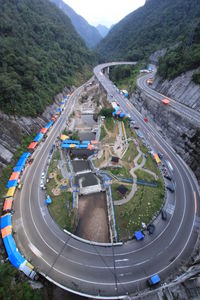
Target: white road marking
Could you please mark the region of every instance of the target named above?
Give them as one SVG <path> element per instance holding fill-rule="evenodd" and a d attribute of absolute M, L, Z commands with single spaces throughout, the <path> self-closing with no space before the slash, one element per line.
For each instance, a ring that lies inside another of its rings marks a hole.
<path fill-rule="evenodd" d="M 117 259 L 119 260 L 115 260 L 115 262 L 122 262 L 130 260 L 128 259 Z"/>
<path fill-rule="evenodd" d="M 38 257 L 42 257 L 42 253 L 37 249 L 39 248 L 36 248 L 33 244 L 29 242 L 28 245 L 32 252 Z"/>

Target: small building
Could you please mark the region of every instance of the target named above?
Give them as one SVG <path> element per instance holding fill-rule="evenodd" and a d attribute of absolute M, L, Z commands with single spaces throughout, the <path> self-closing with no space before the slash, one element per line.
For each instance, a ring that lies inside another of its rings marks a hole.
<path fill-rule="evenodd" d="M 70 149 L 69 154 L 70 152 L 70 156 L 73 158 L 74 157 L 86 159 L 90 156 L 94 154 L 94 150 L 82 149 Z"/>
<path fill-rule="evenodd" d="M 124 185 L 120 185 L 117 189 L 118 193 L 123 196 L 125 196 L 127 194 L 128 190 Z"/>
<path fill-rule="evenodd" d="M 114 156 L 112 156 L 111 161 L 111 162 L 115 164 L 119 163 L 119 158 Z"/>

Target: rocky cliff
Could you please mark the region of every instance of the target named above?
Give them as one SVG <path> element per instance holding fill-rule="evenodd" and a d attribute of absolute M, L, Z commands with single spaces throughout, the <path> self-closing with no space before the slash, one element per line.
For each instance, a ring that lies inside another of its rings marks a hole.
<path fill-rule="evenodd" d="M 2 168 L 11 162 L 14 153 L 19 146 L 23 135 L 30 135 L 39 132 L 42 127 L 51 119 L 51 117 L 58 107 L 63 96 L 64 95 L 60 94 L 55 97 L 55 101 L 53 105 L 48 106 L 41 116 L 36 117 L 38 118 L 9 116 L 5 114 L 0 111 L 0 176 L 1 174 Z"/>
<path fill-rule="evenodd" d="M 192 108 L 198 111 L 200 111 L 200 85 L 196 84 L 192 81 L 192 76 L 195 70 L 192 70 L 182 74 L 173 80 L 164 80 L 164 81 L 158 76 L 156 76 L 153 82 L 152 88 L 167 96 Z"/>
<path fill-rule="evenodd" d="M 184 118 L 181 114 L 179 114 L 169 106 L 164 108 L 161 104 L 153 100 L 143 92 L 137 90 L 130 100 L 134 105 L 143 115 L 148 117 L 149 120 L 162 135 L 172 146 L 174 149 L 184 160 L 191 168 L 195 174 L 200 183 L 200 129 L 199 124 L 194 123 L 193 120 Z"/>

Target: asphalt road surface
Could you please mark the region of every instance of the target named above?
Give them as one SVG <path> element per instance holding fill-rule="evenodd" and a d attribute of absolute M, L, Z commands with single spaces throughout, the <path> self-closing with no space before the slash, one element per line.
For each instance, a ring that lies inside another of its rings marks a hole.
<path fill-rule="evenodd" d="M 197 182 L 193 174 L 183 161 L 150 124 L 144 123 L 143 118 L 135 109 L 119 92 L 110 80 L 103 75 L 102 69 L 108 65 L 97 66 L 94 70 L 95 75 L 110 95 L 114 97 L 123 111 L 130 114 L 137 122 L 148 143 L 153 147 L 164 154 L 166 160 L 170 161 L 173 168 L 173 177 L 175 182 L 176 190 L 174 194 L 168 192 L 165 206 L 169 216 L 167 221 L 162 221 L 160 215 L 155 221 L 156 228 L 153 235 L 148 235 L 140 242 L 133 240 L 120 245 L 101 245 L 85 242 L 63 231 L 52 219 L 44 202 L 44 193 L 40 188 L 40 177 L 47 163 L 49 152 L 56 138 L 64 127 L 66 121 L 75 103 L 78 94 L 84 87 L 77 89 L 70 98 L 64 112 L 51 129 L 45 142 L 41 144 L 34 154 L 34 163 L 28 167 L 23 176 L 24 185 L 22 190 L 17 193 L 15 201 L 15 213 L 13 217 L 13 223 L 15 231 L 15 239 L 20 250 L 32 263 L 41 274 L 59 286 L 78 294 L 96 298 L 104 298 L 109 299 L 122 298 L 126 295 L 138 292 L 147 287 L 147 277 L 158 273 L 163 283 L 168 276 L 175 273 L 190 258 L 197 239 L 199 219 L 199 195 Z"/>

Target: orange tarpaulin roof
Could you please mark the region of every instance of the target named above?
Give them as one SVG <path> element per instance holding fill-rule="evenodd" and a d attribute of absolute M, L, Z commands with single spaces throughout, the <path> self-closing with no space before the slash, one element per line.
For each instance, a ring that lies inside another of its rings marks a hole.
<path fill-rule="evenodd" d="M 40 132 L 41 133 L 45 134 L 46 133 L 48 129 L 44 127 L 44 128 L 41 129 Z"/>
<path fill-rule="evenodd" d="M 38 144 L 38 142 L 33 142 L 29 145 L 28 149 L 32 150 L 35 149 Z"/>
<path fill-rule="evenodd" d="M 91 144 L 89 144 L 88 147 L 89 150 L 93 150 L 91 149 L 93 148 Z"/>
<path fill-rule="evenodd" d="M 98 144 L 98 141 L 96 140 L 91 140 L 91 144 L 94 145 Z"/>
<path fill-rule="evenodd" d="M 171 102 L 167 99 L 163 99 L 162 102 L 164 105 L 167 105 Z"/>
<path fill-rule="evenodd" d="M 13 187 L 9 188 L 7 193 L 6 196 L 8 198 L 13 197 L 16 189 L 16 187 Z"/>
<path fill-rule="evenodd" d="M 20 176 L 20 172 L 13 172 L 11 175 L 9 180 L 18 180 Z"/>
<path fill-rule="evenodd" d="M 62 134 L 60 137 L 60 139 L 64 141 L 65 140 L 69 139 L 69 136 Z"/>
<path fill-rule="evenodd" d="M 2 238 L 6 237 L 7 236 L 12 233 L 12 226 L 8 226 L 6 227 L 1 230 Z"/>
<path fill-rule="evenodd" d="M 3 211 L 11 210 L 12 206 L 13 199 L 11 198 L 9 198 L 4 201 Z"/>

